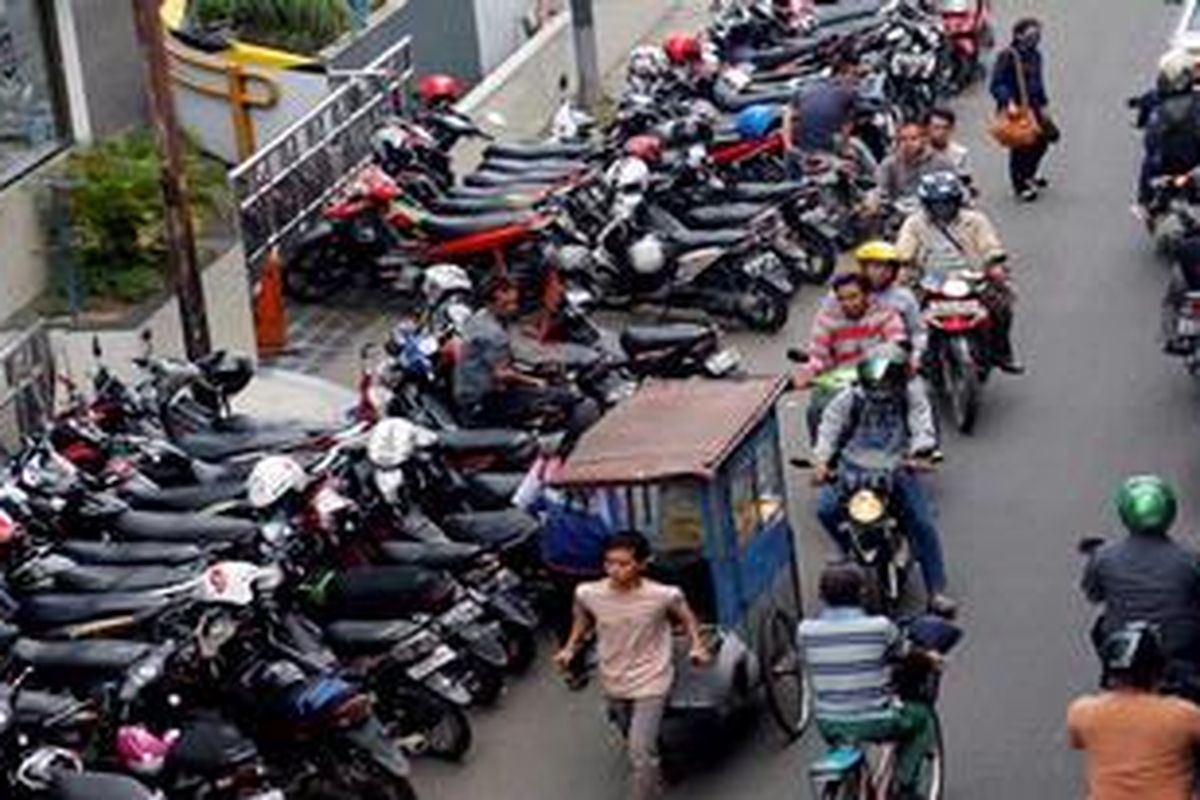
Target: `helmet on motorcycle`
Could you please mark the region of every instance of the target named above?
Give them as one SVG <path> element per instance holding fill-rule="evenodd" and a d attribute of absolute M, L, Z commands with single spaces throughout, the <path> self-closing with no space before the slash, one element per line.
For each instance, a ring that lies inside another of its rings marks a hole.
<path fill-rule="evenodd" d="M 432 74 L 421 77 L 417 84 L 417 95 L 422 105 L 427 108 L 456 103 L 463 95 L 463 85 L 457 78 L 443 74 Z"/>
<path fill-rule="evenodd" d="M 631 52 L 627 72 L 627 78 L 630 82 L 639 83 L 646 83 L 655 81 L 662 77 L 667 67 L 666 58 L 661 48 L 648 45 L 644 45 L 636 48 Z"/>
<path fill-rule="evenodd" d="M 672 65 L 681 66 L 700 61 L 703 56 L 703 50 L 699 38 L 691 34 L 678 33 L 668 36 L 663 43 L 663 51 Z"/>
<path fill-rule="evenodd" d="M 394 126 L 383 126 L 372 135 L 370 142 L 373 158 L 376 164 L 389 175 L 396 175 L 414 162 L 415 154 L 410 138 L 407 132 Z"/>
<path fill-rule="evenodd" d="M 630 265 L 635 272 L 642 275 L 652 275 L 660 271 L 666 262 L 665 248 L 661 239 L 656 234 L 649 234 L 636 240 L 628 249 L 628 254 Z"/>
<path fill-rule="evenodd" d="M 892 243 L 882 240 L 873 240 L 860 245 L 854 252 L 855 259 L 861 264 L 867 262 L 875 262 L 897 264 L 902 261 L 899 251 Z"/>
<path fill-rule="evenodd" d="M 1192 91 L 1195 79 L 1195 60 L 1189 52 L 1183 49 L 1173 49 L 1165 54 L 1159 61 L 1156 83 L 1156 88 L 1159 95 L 1164 97 L 1175 95 L 1187 94 Z"/>
<path fill-rule="evenodd" d="M 1157 684 L 1166 665 L 1166 657 L 1158 630 L 1154 625 L 1143 621 L 1128 622 L 1108 635 L 1104 641 L 1101 650 L 1105 684 L 1115 677 L 1121 684 L 1130 684 L 1148 689 Z"/>
<path fill-rule="evenodd" d="M 473 289 L 473 284 L 466 270 L 457 264 L 441 263 L 432 266 L 425 270 L 422 281 L 421 288 L 427 306 L 432 307 L 438 305 L 444 298 L 452 293 L 471 293 Z"/>
<path fill-rule="evenodd" d="M 289 456 L 274 455 L 265 457 L 258 462 L 252 470 L 247 480 L 247 491 L 249 502 L 253 508 L 261 510 L 271 507 L 290 492 L 302 490 L 307 482 L 307 475 L 297 461 Z"/>
<path fill-rule="evenodd" d="M 858 384 L 868 398 L 886 399 L 897 396 L 906 390 L 908 378 L 908 357 L 902 347 L 889 343 L 875 347 L 864 356 L 857 366 Z"/>
<path fill-rule="evenodd" d="M 1168 482 L 1156 475 L 1138 475 L 1126 479 L 1117 491 L 1115 501 L 1119 515 L 1123 523 L 1132 534 L 1164 534 L 1174 521 L 1177 511 L 1177 502 L 1174 490 Z"/>
<path fill-rule="evenodd" d="M 436 436 L 433 432 L 419 426 L 404 418 L 392 417 L 380 421 L 371 432 L 368 442 L 367 451 L 368 459 L 373 466 L 382 469 L 394 469 L 406 463 L 418 449 L 429 446 L 436 441 Z"/>
<path fill-rule="evenodd" d="M 757 139 L 765 137 L 775 125 L 780 118 L 779 110 L 774 106 L 766 104 L 754 104 L 745 108 L 737 114 L 735 121 L 735 128 L 740 138 L 745 139 Z"/>
<path fill-rule="evenodd" d="M 654 166 L 662 160 L 663 146 L 660 138 L 652 135 L 639 135 L 630 138 L 626 143 L 624 149 L 625 154 L 645 162 L 647 166 Z"/>
<path fill-rule="evenodd" d="M 965 202 L 966 195 L 962 182 L 955 173 L 947 171 L 940 171 L 925 175 L 920 179 L 917 191 L 918 199 L 931 218 L 938 222 L 947 223 L 954 221 Z"/>

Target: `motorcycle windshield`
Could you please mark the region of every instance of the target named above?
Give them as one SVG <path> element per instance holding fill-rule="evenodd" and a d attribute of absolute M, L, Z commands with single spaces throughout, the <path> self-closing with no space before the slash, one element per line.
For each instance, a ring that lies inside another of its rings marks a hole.
<path fill-rule="evenodd" d="M 974 11 L 975 0 L 940 0 L 939 6 L 942 14 L 966 14 Z"/>

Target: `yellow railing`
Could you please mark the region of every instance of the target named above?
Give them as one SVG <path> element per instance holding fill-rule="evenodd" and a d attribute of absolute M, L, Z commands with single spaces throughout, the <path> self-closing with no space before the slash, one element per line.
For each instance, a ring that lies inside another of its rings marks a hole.
<path fill-rule="evenodd" d="M 168 38 L 167 48 L 172 62 L 172 78 L 176 84 L 208 97 L 228 102 L 239 162 L 249 158 L 257 149 L 256 133 L 251 108 L 268 109 L 278 105 L 281 91 L 279 85 L 268 73 L 216 56 L 210 56 L 189 50 Z"/>

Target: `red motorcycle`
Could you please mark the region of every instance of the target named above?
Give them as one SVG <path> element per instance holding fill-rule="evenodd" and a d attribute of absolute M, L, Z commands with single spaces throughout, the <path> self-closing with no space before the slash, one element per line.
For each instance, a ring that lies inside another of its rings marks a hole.
<path fill-rule="evenodd" d="M 994 46 L 994 33 L 991 22 L 991 0 L 939 0 L 938 9 L 942 18 L 943 29 L 951 44 L 952 64 L 951 81 L 957 90 L 963 90 L 983 73 L 982 59 L 983 53 Z"/>
<path fill-rule="evenodd" d="M 920 284 L 923 312 L 930 334 L 926 362 L 933 386 L 946 401 L 956 426 L 964 435 L 972 432 L 978 413 L 982 386 L 990 371 L 986 340 L 993 324 L 991 316 L 981 297 L 987 280 L 999 280 L 999 275 L 966 270 L 956 270 L 949 272 L 933 272 L 924 276 Z"/>
<path fill-rule="evenodd" d="M 410 294 L 417 286 L 422 266 L 445 261 L 495 268 L 507 272 L 510 266 L 531 261 L 541 264 L 536 245 L 559 218 L 553 213 L 528 209 L 457 216 L 433 214 L 410 200 L 400 185 L 377 166 L 366 167 L 347 194 L 326 209 L 323 221 L 307 232 L 298 244 L 284 271 L 284 288 L 290 298 L 303 303 L 326 299 L 349 285 L 364 281 Z"/>

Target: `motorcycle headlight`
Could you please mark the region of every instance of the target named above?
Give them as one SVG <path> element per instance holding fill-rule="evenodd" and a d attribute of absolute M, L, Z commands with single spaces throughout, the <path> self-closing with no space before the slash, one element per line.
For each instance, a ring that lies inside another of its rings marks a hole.
<path fill-rule="evenodd" d="M 399 469 L 388 470 L 376 469 L 374 477 L 376 487 L 384 501 L 390 503 L 395 502 L 404 483 L 403 471 Z"/>
<path fill-rule="evenodd" d="M 971 286 L 967 281 L 957 278 L 950 278 L 944 282 L 941 288 L 941 292 L 945 297 L 953 299 L 959 299 L 968 297 L 971 293 Z"/>
<path fill-rule="evenodd" d="M 864 489 L 853 494 L 848 503 L 847 512 L 851 520 L 862 525 L 868 525 L 876 523 L 883 517 L 885 506 L 881 497 L 875 492 Z"/>

